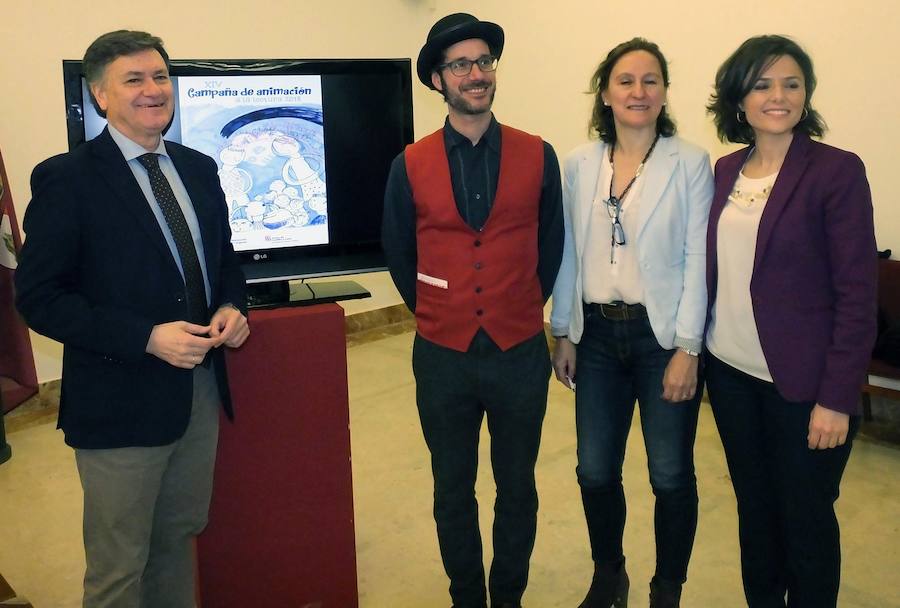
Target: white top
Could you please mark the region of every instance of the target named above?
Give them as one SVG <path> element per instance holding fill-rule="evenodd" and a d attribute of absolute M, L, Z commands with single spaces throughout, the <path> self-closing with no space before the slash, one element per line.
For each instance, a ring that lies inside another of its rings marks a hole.
<path fill-rule="evenodd" d="M 750 286 L 754 262 L 758 230 L 762 213 L 778 173 L 762 178 L 748 178 L 741 172 L 722 212 L 718 226 L 717 249 L 718 268 L 717 293 L 707 334 L 706 346 L 711 353 L 724 362 L 754 377 L 771 382 L 772 378 L 762 350 L 751 301 Z"/>
<path fill-rule="evenodd" d="M 613 220 L 609 213 L 615 211 L 607 205 L 614 168 L 605 154 L 602 159 L 593 202 L 591 208 L 587 237 L 584 251 L 583 298 L 586 303 L 605 303 L 621 301 L 631 304 L 644 302 L 644 291 L 641 279 L 637 243 L 641 193 L 644 181 L 639 175 L 621 203 L 619 219 L 624 231 L 625 245 L 612 245 L 612 230 Z"/>

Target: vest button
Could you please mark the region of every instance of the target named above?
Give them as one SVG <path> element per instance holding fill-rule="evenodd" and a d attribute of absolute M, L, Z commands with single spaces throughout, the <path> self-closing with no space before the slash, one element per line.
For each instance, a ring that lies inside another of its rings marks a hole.
<path fill-rule="evenodd" d="M 483 314 L 483 310 L 481 309 L 476 310 L 476 316 L 482 316 Z"/>
<path fill-rule="evenodd" d="M 474 264 L 474 268 L 477 270 L 479 270 L 481 269 L 483 265 L 482 262 L 475 262 Z"/>
<path fill-rule="evenodd" d="M 480 247 L 482 243 L 481 242 L 480 240 L 476 240 L 474 243 L 475 248 L 476 247 Z"/>
<path fill-rule="evenodd" d="M 475 289 L 475 293 L 480 293 L 482 292 L 482 288 L 481 286 L 477 286 Z"/>

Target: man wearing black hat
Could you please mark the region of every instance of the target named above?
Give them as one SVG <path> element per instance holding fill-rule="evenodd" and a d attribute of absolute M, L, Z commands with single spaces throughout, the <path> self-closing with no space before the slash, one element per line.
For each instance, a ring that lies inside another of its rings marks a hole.
<path fill-rule="evenodd" d="M 537 505 L 534 471 L 546 403 L 550 366 L 543 326 L 543 305 L 551 292 L 562 255 L 563 225 L 558 161 L 551 146 L 537 137 L 499 124 L 490 112 L 496 88 L 496 66 L 504 46 L 504 32 L 499 26 L 460 12 L 440 19 L 432 28 L 417 60 L 417 74 L 424 85 L 441 93 L 449 107 L 444 127 L 407 148 L 394 162 L 387 186 L 382 239 L 392 277 L 403 299 L 416 316 L 417 330 L 413 351 L 413 369 L 417 384 L 417 403 L 425 439 L 431 453 L 438 538 L 455 608 L 484 608 L 487 602 L 475 490 L 480 427 L 486 413 L 491 439 L 491 460 L 497 491 L 493 536 L 494 557 L 488 586 L 492 607 L 518 607 L 527 582 L 528 565 L 535 538 Z"/>

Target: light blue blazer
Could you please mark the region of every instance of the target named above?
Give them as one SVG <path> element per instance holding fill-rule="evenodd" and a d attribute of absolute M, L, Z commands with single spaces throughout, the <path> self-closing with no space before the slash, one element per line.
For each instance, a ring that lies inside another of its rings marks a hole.
<path fill-rule="evenodd" d="M 707 304 L 707 290 L 705 281 L 706 231 L 713 190 L 713 181 L 708 152 L 673 135 L 660 138 L 642 173 L 644 182 L 641 195 L 637 245 L 627 243 L 626 248 L 636 245 L 649 320 L 657 341 L 665 349 L 680 347 L 699 352 L 702 344 Z M 577 147 L 565 158 L 563 192 L 565 219 L 565 243 L 561 267 L 554 287 L 551 326 L 552 335 L 566 335 L 574 343 L 580 342 L 583 332 L 583 259 L 591 211 L 603 156 L 609 153 L 608 143 L 596 142 Z M 606 232 L 593 238 L 610 238 Z"/>

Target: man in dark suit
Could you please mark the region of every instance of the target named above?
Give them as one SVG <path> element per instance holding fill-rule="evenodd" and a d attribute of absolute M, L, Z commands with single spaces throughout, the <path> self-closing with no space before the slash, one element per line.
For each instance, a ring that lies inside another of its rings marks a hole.
<path fill-rule="evenodd" d="M 213 159 L 160 138 L 173 116 L 173 90 L 162 40 L 143 32 L 117 31 L 102 35 L 87 48 L 83 64 L 94 104 L 110 123 L 101 135 L 70 152 L 44 161 L 32 172 L 32 198 L 23 221 L 27 236 L 16 275 L 17 306 L 32 329 L 64 344 L 59 426 L 74 449 L 84 494 L 85 608 L 194 606 L 191 539 L 205 527 L 211 492 L 220 402 L 230 417 L 231 409 L 222 346 L 239 347 L 247 337 L 244 280 L 231 244 L 225 203 Z"/>

